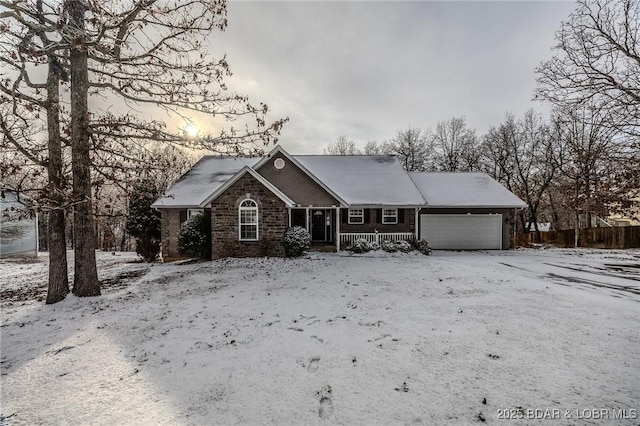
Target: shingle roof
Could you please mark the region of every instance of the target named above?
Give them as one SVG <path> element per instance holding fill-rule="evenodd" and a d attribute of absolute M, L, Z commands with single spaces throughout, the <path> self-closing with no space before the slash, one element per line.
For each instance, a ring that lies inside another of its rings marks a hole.
<path fill-rule="evenodd" d="M 156 208 L 199 207 L 202 202 L 245 166 L 251 167 L 262 158 L 256 157 L 204 156 L 195 164 L 193 168 L 186 173 L 167 190 L 164 195 L 154 202 L 151 206 Z"/>
<path fill-rule="evenodd" d="M 410 172 L 408 174 L 427 202 L 427 207 L 466 207 L 470 208 L 475 207 L 480 208 L 484 207 L 503 208 L 520 208 L 527 207 L 525 203 L 498 182 L 485 173 L 465 172 Z"/>
<path fill-rule="evenodd" d="M 317 155 L 295 155 L 294 158 L 310 172 L 350 205 L 375 206 L 419 206 L 425 204 L 424 200 L 396 157 L 387 155 L 367 156 L 363 155 L 347 156 Z"/>
<path fill-rule="evenodd" d="M 296 155 L 291 157 L 331 191 L 350 206 L 417 206 L 462 208 L 467 207 L 519 208 L 526 207 L 525 203 L 504 187 L 485 173 L 415 172 L 406 173 L 396 157 L 387 155 L 367 156 Z M 164 195 L 154 202 L 152 208 L 179 208 L 202 207 L 207 200 L 232 177 L 246 166 L 253 168 L 265 157 L 204 156 L 194 167 L 171 186 Z"/>

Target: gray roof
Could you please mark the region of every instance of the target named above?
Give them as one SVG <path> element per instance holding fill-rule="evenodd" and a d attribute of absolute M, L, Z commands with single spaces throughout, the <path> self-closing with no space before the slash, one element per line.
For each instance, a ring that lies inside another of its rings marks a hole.
<path fill-rule="evenodd" d="M 525 203 L 485 173 L 406 172 L 396 157 L 386 155 L 366 156 L 296 155 L 291 157 L 331 191 L 350 206 L 389 206 L 470 207 L 516 208 L 527 207 Z M 263 157 L 204 156 L 194 167 L 171 186 L 152 206 L 156 208 L 186 208 L 203 207 L 211 196 L 244 167 L 254 168 Z"/>
<path fill-rule="evenodd" d="M 518 208 L 527 207 L 525 203 L 498 182 L 485 173 L 463 172 L 410 172 L 409 175 L 427 202 L 428 207 L 451 207 L 455 208 L 466 207 L 474 207 L 481 208 L 485 207 L 500 208 Z"/>
<path fill-rule="evenodd" d="M 368 156 L 364 155 L 347 156 L 315 155 L 295 155 L 294 158 L 304 167 L 350 205 L 375 206 L 417 206 L 424 205 L 425 201 L 396 157 L 387 155 Z"/>
<path fill-rule="evenodd" d="M 212 156 L 211 155 L 202 158 L 186 173 L 167 190 L 164 195 L 154 202 L 151 207 L 160 208 L 172 208 L 200 207 L 202 202 L 245 166 L 251 167 L 262 158 L 255 157 Z"/>

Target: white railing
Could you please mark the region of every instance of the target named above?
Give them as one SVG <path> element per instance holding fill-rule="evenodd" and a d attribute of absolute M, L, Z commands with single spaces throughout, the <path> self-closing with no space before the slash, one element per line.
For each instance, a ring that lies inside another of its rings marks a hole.
<path fill-rule="evenodd" d="M 375 242 L 379 244 L 386 239 L 395 242 L 405 240 L 410 241 L 415 239 L 415 234 L 410 232 L 396 233 L 389 233 L 375 232 L 373 233 L 340 233 L 340 242 L 346 246 L 352 245 L 357 239 L 363 239 L 369 242 Z"/>

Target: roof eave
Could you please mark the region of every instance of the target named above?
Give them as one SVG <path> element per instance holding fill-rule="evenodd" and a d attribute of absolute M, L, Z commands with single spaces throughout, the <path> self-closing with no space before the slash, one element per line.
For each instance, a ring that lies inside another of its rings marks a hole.
<path fill-rule="evenodd" d="M 439 205 L 429 204 L 431 205 L 421 206 L 424 208 L 456 208 L 463 209 L 461 208 L 474 209 L 486 209 L 490 208 L 495 209 L 501 209 L 524 208 L 527 206 L 520 205 L 516 206 L 512 205 L 457 205 Z"/>
<path fill-rule="evenodd" d="M 202 206 L 198 205 L 199 204 L 187 205 L 171 205 L 163 204 L 159 205 L 154 203 L 150 207 L 158 210 L 163 209 L 193 209 L 202 208 Z"/>

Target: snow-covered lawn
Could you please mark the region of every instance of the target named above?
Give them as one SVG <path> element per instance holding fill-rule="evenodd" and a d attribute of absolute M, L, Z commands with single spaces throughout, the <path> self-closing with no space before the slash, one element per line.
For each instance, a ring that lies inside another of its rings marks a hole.
<path fill-rule="evenodd" d="M 47 259 L 31 264 L 0 261 L 2 408 L 2 424 L 426 424 L 471 424 L 479 422 L 511 424 L 544 424 L 536 415 L 561 416 L 557 424 L 639 424 L 640 397 L 640 251 L 524 250 L 504 252 L 437 252 L 427 257 L 417 253 L 358 255 L 314 253 L 303 259 L 235 259 L 185 265 L 129 263 L 134 255 L 99 253 L 100 277 L 110 284 L 100 298 L 79 299 L 72 296 L 50 307 L 34 299 L 41 293 L 15 291 L 44 284 Z M 497 419 L 525 416 L 519 421 Z"/>

